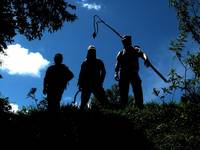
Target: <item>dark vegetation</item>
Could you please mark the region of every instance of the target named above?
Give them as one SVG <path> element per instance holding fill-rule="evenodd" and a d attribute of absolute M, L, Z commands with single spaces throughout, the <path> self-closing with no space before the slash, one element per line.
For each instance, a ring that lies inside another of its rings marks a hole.
<path fill-rule="evenodd" d="M 15 113 L 9 111 L 10 108 L 7 99 L 1 97 L 0 106 L 1 104 L 0 123 L 1 132 L 0 137 L 2 143 L 9 148 L 16 145 L 7 145 L 6 142 L 17 143 L 21 146 L 28 144 L 35 148 L 38 147 L 44 147 L 45 148 L 54 146 L 61 147 L 65 149 L 69 146 L 74 148 L 79 147 L 86 148 L 90 148 L 94 147 L 99 148 L 105 148 L 109 147 L 116 148 L 120 146 L 124 148 L 152 149 L 197 149 L 200 145 L 200 103 L 191 103 L 187 104 L 181 103 L 178 104 L 174 103 L 163 104 L 151 103 L 145 104 L 145 108 L 141 110 L 131 107 L 124 109 L 116 109 L 112 108 L 108 109 L 98 108 L 93 106 L 86 111 L 81 111 L 75 106 L 70 105 L 62 106 L 60 114 L 49 114 L 44 109 L 30 108 L 29 109 L 25 108 Z"/>
<path fill-rule="evenodd" d="M 142 111 L 133 107 L 133 98 L 130 97 L 130 104 L 124 109 L 120 109 L 115 107 L 105 108 L 100 107 L 93 97 L 92 107 L 85 111 L 80 111 L 78 107 L 72 105 L 62 106 L 60 113 L 56 114 L 51 114 L 47 113 L 45 99 L 40 101 L 34 97 L 34 93 L 30 93 L 32 97 L 36 102 L 36 107 L 24 108 L 16 113 L 10 112 L 11 108 L 8 97 L 0 97 L 0 131 L 1 149 L 8 149 L 12 147 L 27 148 L 25 149 L 55 148 L 52 146 L 57 146 L 57 149 L 78 148 L 78 147 L 91 149 L 116 148 L 120 146 L 124 149 L 154 149 L 173 149 L 180 150 L 185 149 L 192 150 L 199 149 L 200 145 L 200 85 L 199 81 L 200 75 L 200 57 L 199 49 L 195 50 L 191 49 L 186 50 L 184 46 L 187 42 L 189 34 L 199 47 L 199 33 L 200 29 L 199 14 L 199 0 L 169 0 L 171 5 L 175 9 L 179 23 L 180 35 L 172 43 L 170 49 L 175 52 L 175 56 L 185 69 L 184 75 L 179 75 L 174 68 L 169 74 L 170 86 L 159 89 L 154 88 L 153 92 L 162 103 L 147 103 Z M 0 18 L 9 30 L 0 28 L 0 41 L 1 51 L 6 47 L 7 43 L 12 42 L 13 37 L 18 33 L 25 35 L 29 40 L 40 38 L 45 28 L 52 33 L 61 27 L 64 21 L 73 21 L 76 15 L 70 15 L 65 12 L 64 18 L 57 14 L 52 14 L 52 18 L 56 18 L 59 20 L 46 20 L 38 17 L 42 7 L 48 6 L 43 4 L 48 1 L 22 1 L 2 0 L 0 7 Z M 119 93 L 116 85 L 112 85 L 111 89 L 106 90 L 108 98 L 112 103 L 117 104 L 119 99 Z M 67 6 L 74 8 L 73 6 L 61 1 L 49 1 L 48 8 L 61 8 L 66 9 Z M 174 101 L 174 96 L 177 91 L 182 92 L 181 99 L 177 102 Z M 192 75 L 188 76 L 188 71 L 192 71 Z M 29 9 L 29 5 L 37 9 Z M 32 13 L 30 10 L 37 11 Z M 27 20 L 23 17 L 29 17 Z M 37 21 L 42 22 L 40 25 Z M 35 16 L 37 18 L 30 18 Z M 26 4 L 21 2 L 27 2 Z"/>
<path fill-rule="evenodd" d="M 60 29 L 63 25 L 65 21 L 73 21 L 77 18 L 76 15 L 69 12 L 69 9 L 76 9 L 76 7 L 68 3 L 63 0 L 54 0 L 50 1 L 44 0 L 29 0 L 31 1 L 25 0 L 1 0 L 0 3 L 0 21 L 2 25 L 1 24 L 0 31 L 0 52 L 4 52 L 3 48 L 4 49 L 7 48 L 7 44 L 9 44 L 13 42 L 16 34 L 20 34 L 24 36 L 30 41 L 36 39 L 41 39 L 42 36 L 45 31 L 52 33 L 55 32 Z"/>

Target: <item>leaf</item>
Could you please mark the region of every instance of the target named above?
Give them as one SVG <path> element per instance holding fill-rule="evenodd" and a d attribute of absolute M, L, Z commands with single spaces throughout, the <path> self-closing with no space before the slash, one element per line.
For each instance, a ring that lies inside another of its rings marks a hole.
<path fill-rule="evenodd" d="M 27 97 L 35 98 L 35 93 L 37 89 L 35 88 L 31 88 L 27 95 Z"/>
<path fill-rule="evenodd" d="M 160 91 L 158 89 L 154 88 L 153 89 L 153 94 L 157 96 L 159 96 Z"/>

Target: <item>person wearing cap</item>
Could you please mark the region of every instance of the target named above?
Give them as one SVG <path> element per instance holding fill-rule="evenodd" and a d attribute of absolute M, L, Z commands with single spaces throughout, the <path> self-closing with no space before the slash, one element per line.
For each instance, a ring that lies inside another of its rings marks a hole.
<path fill-rule="evenodd" d="M 64 64 L 62 64 L 63 58 L 62 54 L 58 53 L 56 55 L 55 53 L 54 60 L 55 64 L 51 65 L 47 70 L 44 78 L 43 89 L 43 94 L 45 95 L 47 94 L 48 107 L 48 111 L 51 112 L 58 112 L 60 108 L 60 102 L 65 88 L 66 90 L 66 87 L 68 83 L 74 76 L 71 70 Z"/>
<path fill-rule="evenodd" d="M 124 48 L 117 54 L 117 61 L 115 67 L 115 80 L 117 80 L 119 84 L 120 95 L 121 105 L 122 107 L 126 107 L 128 103 L 129 84 L 130 85 L 131 84 L 134 95 L 135 101 L 135 106 L 141 109 L 142 107 L 143 109 L 143 94 L 140 76 L 139 75 L 139 58 L 142 58 L 144 61 L 146 66 L 148 67 L 149 65 L 149 61 L 144 52 L 142 52 L 139 46 L 132 46 L 132 43 L 131 36 L 127 35 L 122 37 L 122 43 Z"/>
<path fill-rule="evenodd" d="M 89 45 L 86 58 L 81 65 L 81 67 L 78 80 L 78 85 L 80 91 L 81 89 L 81 102 L 80 109 L 82 110 L 86 109 L 87 104 L 89 101 L 92 92 L 97 99 L 103 106 L 106 105 L 106 99 L 105 92 L 103 87 L 103 83 L 105 78 L 106 72 L 104 64 L 102 60 L 97 58 L 96 57 L 96 50 L 95 46 L 91 45 Z"/>

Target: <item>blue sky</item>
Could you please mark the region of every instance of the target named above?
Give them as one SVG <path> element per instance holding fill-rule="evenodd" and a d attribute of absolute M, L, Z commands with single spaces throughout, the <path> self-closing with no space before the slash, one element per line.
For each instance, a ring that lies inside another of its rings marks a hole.
<path fill-rule="evenodd" d="M 116 29 L 120 33 L 123 35 L 127 34 L 132 35 L 133 43 L 139 45 L 147 55 L 151 61 L 160 71 L 166 77 L 171 67 L 177 68 L 180 73 L 183 69 L 176 60 L 173 60 L 173 53 L 169 49 L 170 41 L 175 39 L 178 33 L 177 21 L 174 9 L 169 6 L 168 0 L 120 0 L 116 1 L 112 0 L 69 0 L 68 2 L 77 6 L 77 10 L 70 10 L 70 12 L 75 13 L 78 17 L 77 21 L 70 23 L 65 23 L 62 29 L 53 34 L 45 33 L 41 40 L 27 41 L 24 37 L 17 35 L 13 44 L 9 46 L 8 52 L 10 52 L 9 58 L 5 59 L 1 54 L 1 59 L 3 59 L 3 67 L 1 67 L 0 71 L 4 78 L 1 82 L 0 87 L 1 94 L 8 97 L 12 103 L 16 104 L 20 107 L 23 106 L 34 105 L 34 103 L 31 99 L 27 99 L 26 96 L 31 87 L 36 87 L 37 91 L 36 95 L 38 99 L 42 99 L 42 87 L 44 74 L 47 67 L 53 63 L 54 54 L 58 52 L 62 53 L 64 57 L 64 62 L 73 72 L 75 76 L 70 82 L 68 88 L 63 94 L 62 103 L 72 102 L 74 95 L 77 90 L 77 81 L 80 69 L 80 65 L 85 58 L 87 51 L 87 47 L 91 44 L 95 45 L 97 50 L 97 57 L 103 60 L 107 72 L 104 84 L 105 89 L 109 88 L 116 82 L 113 77 L 114 75 L 114 68 L 118 51 L 122 49 L 122 45 L 120 39 L 109 29 L 101 23 L 99 26 L 99 32 L 96 39 L 92 39 L 93 27 L 93 16 L 96 14 L 100 16 L 104 21 Z M 140 74 L 142 82 L 145 103 L 155 98 L 152 94 L 153 87 L 167 86 L 151 69 L 144 66 L 142 60 L 140 60 Z"/>

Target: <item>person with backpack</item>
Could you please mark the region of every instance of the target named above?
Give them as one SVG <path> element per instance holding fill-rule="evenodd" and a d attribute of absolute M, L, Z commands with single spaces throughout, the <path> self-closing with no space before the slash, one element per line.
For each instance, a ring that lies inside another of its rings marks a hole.
<path fill-rule="evenodd" d="M 60 103 L 62 96 L 63 93 L 66 88 L 68 83 L 74 76 L 74 75 L 70 69 L 66 65 L 62 63 L 63 59 L 63 55 L 59 53 L 56 53 L 54 57 L 54 64 L 49 67 L 48 68 L 45 75 L 43 85 L 43 94 L 46 95 L 47 95 L 48 109 L 49 112 L 58 112 L 60 109 Z"/>

